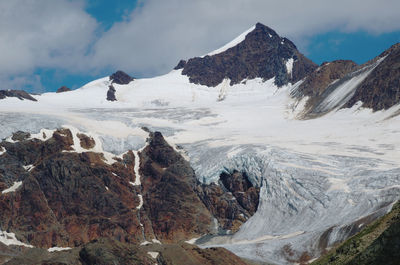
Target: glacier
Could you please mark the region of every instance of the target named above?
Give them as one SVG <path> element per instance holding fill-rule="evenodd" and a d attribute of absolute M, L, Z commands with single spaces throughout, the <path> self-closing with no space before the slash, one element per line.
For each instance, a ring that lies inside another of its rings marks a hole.
<path fill-rule="evenodd" d="M 373 112 L 358 104 L 348 109 L 334 109 L 321 117 L 305 120 L 296 119 L 297 113 L 301 113 L 304 104 L 289 96 L 298 84 L 292 84 L 279 88 L 274 85 L 274 79 L 267 80 L 253 79 L 231 86 L 223 83 L 216 87 L 208 87 L 190 83 L 187 76 L 183 76 L 180 70 L 175 70 L 163 76 L 145 79 L 137 79 L 126 85 L 115 84 L 117 102 L 106 101 L 106 94 L 110 80 L 106 77 L 92 82 L 79 89 L 59 94 L 49 93 L 34 96 L 39 102 L 21 101 L 12 97 L 0 101 L 0 138 L 7 138 L 15 131 L 20 130 L 37 133 L 43 128 L 50 130 L 67 125 L 96 136 L 101 143 L 102 152 L 119 155 L 130 149 L 137 150 L 145 146 L 147 134 L 140 128 L 144 127 L 162 132 L 168 142 L 182 152 L 192 165 L 199 180 L 204 183 L 216 182 L 221 172 L 237 170 L 246 172 L 253 184 L 261 187 L 260 202 L 257 212 L 233 235 L 215 236 L 201 242 L 202 247 L 223 246 L 242 257 L 279 264 L 295 263 L 298 258 L 306 253 L 311 257 L 318 257 L 323 249 L 346 238 L 350 232 L 362 228 L 364 222 L 382 215 L 390 210 L 392 203 L 400 198 L 400 117 L 392 115 L 400 110 L 400 106 L 395 106 L 388 110 Z M 335 91 L 352 91 L 358 79 L 338 86 Z"/>

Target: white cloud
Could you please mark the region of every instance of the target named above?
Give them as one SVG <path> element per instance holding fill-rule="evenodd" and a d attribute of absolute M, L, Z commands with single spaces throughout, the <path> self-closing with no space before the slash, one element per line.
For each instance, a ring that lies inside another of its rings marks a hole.
<path fill-rule="evenodd" d="M 114 67 L 123 69 L 133 73 L 152 75 L 169 71 L 181 58 L 187 58 L 204 54 L 221 46 L 254 24 L 258 21 L 273 28 L 280 34 L 290 38 L 302 48 L 306 45 L 307 38 L 314 34 L 336 29 L 348 32 L 363 30 L 376 34 L 400 30 L 400 17 L 397 12 L 400 8 L 400 1 L 394 0 L 339 0 L 335 1 L 315 0 L 235 0 L 201 0 L 197 1 L 177 0 L 147 0 L 142 2 L 142 8 L 134 10 L 128 21 L 116 24 L 96 43 L 94 61 L 96 65 L 109 64 Z"/>
<path fill-rule="evenodd" d="M 126 71 L 135 76 L 150 76 L 168 72 L 179 60 L 204 54 L 223 45 L 256 23 L 260 22 L 274 29 L 280 34 L 288 37 L 304 49 L 308 38 L 314 34 L 338 29 L 347 32 L 363 30 L 376 34 L 400 30 L 400 1 L 396 0 L 328 0 L 211 0 L 141 0 L 140 7 L 135 10 L 122 22 L 114 24 L 108 32 L 100 32 L 99 23 L 85 11 L 85 0 L 0 0 L 0 82 L 7 85 L 20 84 L 16 80 L 30 80 L 29 83 L 41 90 L 40 82 L 33 73 L 38 68 L 54 69 L 68 73 L 91 74 L 95 71 L 103 71 L 109 67 Z"/>
<path fill-rule="evenodd" d="M 66 69 L 70 72 L 82 70 L 87 58 L 86 53 L 89 46 L 95 39 L 95 31 L 97 27 L 97 21 L 84 11 L 84 2 L 63 0 L 14 0 L 10 1 L 0 0 L 0 74 L 1 88 L 20 88 L 21 80 L 27 80 L 27 85 L 38 91 L 42 89 L 40 82 L 33 73 L 37 67 Z"/>

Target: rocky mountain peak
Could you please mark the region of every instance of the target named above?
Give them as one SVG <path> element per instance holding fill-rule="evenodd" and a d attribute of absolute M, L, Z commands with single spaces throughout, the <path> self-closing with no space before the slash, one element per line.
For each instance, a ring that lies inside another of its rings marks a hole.
<path fill-rule="evenodd" d="M 190 58 L 187 62 L 181 60 L 175 69 L 183 69 L 182 74 L 187 75 L 192 83 L 214 87 L 221 83 L 226 78 L 230 79 L 230 85 L 237 84 L 247 79 L 261 78 L 264 80 L 275 78 L 276 85 L 282 86 L 290 82 L 294 83 L 300 80 L 315 69 L 318 66 L 302 55 L 291 41 L 286 38 L 282 38 L 272 29 L 258 22 L 252 31 L 246 34 L 243 40 L 234 46 L 227 49 L 216 54 L 212 53 L 203 57 Z"/>
<path fill-rule="evenodd" d="M 118 70 L 118 71 L 114 73 L 109 77 L 113 84 L 114 83 L 122 85 L 127 84 L 128 84 L 133 80 L 135 79 L 131 77 L 131 76 L 124 72 L 120 70 Z"/>

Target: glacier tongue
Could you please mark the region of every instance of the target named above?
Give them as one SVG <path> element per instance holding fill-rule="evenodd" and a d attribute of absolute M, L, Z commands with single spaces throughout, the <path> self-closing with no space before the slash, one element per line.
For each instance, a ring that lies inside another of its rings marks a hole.
<path fill-rule="evenodd" d="M 391 207 L 391 203 L 399 198 L 400 190 L 400 168 L 385 170 L 377 170 L 373 168 L 381 161 L 360 157 L 314 155 L 295 153 L 274 147 L 268 148 L 263 151 L 261 147 L 249 146 L 243 146 L 240 152 L 235 154 L 232 158 L 221 159 L 221 164 L 217 167 L 228 171 L 235 169 L 242 171 L 249 172 L 253 183 L 261 185 L 260 203 L 257 212 L 241 228 L 234 236 L 228 239 L 224 237 L 212 239 L 201 246 L 223 246 L 235 253 L 250 259 L 266 260 L 280 264 L 285 264 L 292 259 L 296 260 L 306 253 L 311 256 L 318 256 L 324 249 L 350 236 L 350 231 L 359 231 L 363 223 L 382 215 Z M 221 153 L 221 148 L 214 150 L 207 150 L 208 155 L 217 156 Z M 203 172 L 205 168 L 199 165 L 197 172 Z M 238 147 L 232 147 L 233 152 Z M 215 172 L 212 168 L 210 172 Z"/>

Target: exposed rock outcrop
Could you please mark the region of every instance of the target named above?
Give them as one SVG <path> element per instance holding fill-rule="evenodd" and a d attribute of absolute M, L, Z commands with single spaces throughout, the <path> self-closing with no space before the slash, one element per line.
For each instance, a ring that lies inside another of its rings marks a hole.
<path fill-rule="evenodd" d="M 71 91 L 71 89 L 65 86 L 61 86 L 63 87 L 58 88 L 56 92 L 56 93 L 60 93 L 67 92 Z"/>
<path fill-rule="evenodd" d="M 14 192 L 0 195 L 0 206 L 2 214 L 0 221 L 1 230 L 15 231 L 20 240 L 39 247 L 66 246 L 74 247 L 100 237 L 109 237 L 124 242 L 139 242 L 143 240 L 140 230 L 139 221 L 136 214 L 139 203 L 139 199 L 135 191 L 128 182 L 135 180 L 134 169 L 134 164 L 128 161 L 134 161 L 132 152 L 125 154 L 122 160 L 111 165 L 106 164 L 103 159 L 103 154 L 90 152 L 78 153 L 73 152 L 72 146 L 73 142 L 71 130 L 65 129 L 56 131 L 46 142 L 35 139 L 26 139 L 15 143 L 1 142 L 7 152 L 0 157 L 0 171 L 4 173 L 3 180 L 7 187 L 18 181 L 22 181 L 21 187 Z"/>
<path fill-rule="evenodd" d="M 232 232 L 236 232 L 244 222 L 256 212 L 259 201 L 259 187 L 253 187 L 246 174 L 235 171 L 231 174 L 223 173 L 220 176 L 219 185 L 215 184 L 207 185 L 199 185 L 197 190 L 200 198 L 206 206 L 218 221 L 220 228 L 224 230 L 228 230 Z"/>
<path fill-rule="evenodd" d="M 116 91 L 113 85 L 111 85 L 110 84 L 109 89 L 107 92 L 107 100 L 110 101 L 115 101 L 117 100 L 115 94 Z"/>
<path fill-rule="evenodd" d="M 118 71 L 114 73 L 109 77 L 113 84 L 114 83 L 122 85 L 127 84 L 128 84 L 135 79 L 133 78 L 124 72 L 119 70 Z"/>
<path fill-rule="evenodd" d="M 290 82 L 294 83 L 301 79 L 318 67 L 298 51 L 296 47 L 290 40 L 281 37 L 273 30 L 264 25 L 257 23 L 254 30 L 246 35 L 245 40 L 221 53 L 210 56 L 198 57 L 190 59 L 186 62 L 182 61 L 174 68 L 179 69 L 183 68 L 182 74 L 187 75 L 192 83 L 214 87 L 221 83 L 225 78 L 231 79 L 231 85 L 239 83 L 246 79 L 253 79 L 258 77 L 267 80 L 275 77 L 275 82 L 277 86 L 282 86 Z"/>
<path fill-rule="evenodd" d="M 32 101 L 38 101 L 28 93 L 22 90 L 0 90 L 0 100 L 9 97 L 15 97 L 21 100 L 25 100 L 24 99 Z"/>
<path fill-rule="evenodd" d="M 170 146 L 166 142 L 163 137 L 158 131 L 151 135 L 148 146 L 140 153 L 141 161 L 141 168 L 143 193 L 145 202 L 144 207 L 149 218 L 152 222 L 153 231 L 157 238 L 171 242 L 199 236 L 210 232 L 212 217 L 207 209 L 198 197 L 195 191 L 197 183 L 194 172 L 187 161 L 181 156 Z"/>

